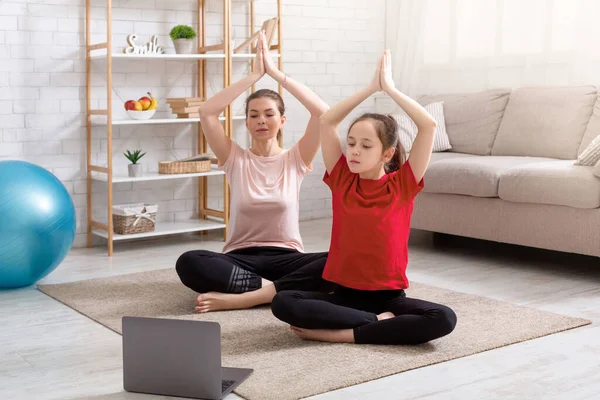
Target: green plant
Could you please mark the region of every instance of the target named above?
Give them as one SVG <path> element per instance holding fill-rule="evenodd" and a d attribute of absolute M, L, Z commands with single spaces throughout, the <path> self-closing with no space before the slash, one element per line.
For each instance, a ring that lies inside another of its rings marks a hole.
<path fill-rule="evenodd" d="M 128 149 L 126 153 L 123 153 L 126 158 L 131 161 L 132 164 L 136 164 L 146 153 L 139 154 L 141 153 L 141 150 L 136 150 L 132 153 Z"/>
<path fill-rule="evenodd" d="M 170 37 L 172 40 L 181 39 L 192 39 L 196 37 L 196 33 L 194 29 L 192 27 L 185 25 L 178 25 L 174 27 L 173 27 L 171 31 L 170 32 Z"/>

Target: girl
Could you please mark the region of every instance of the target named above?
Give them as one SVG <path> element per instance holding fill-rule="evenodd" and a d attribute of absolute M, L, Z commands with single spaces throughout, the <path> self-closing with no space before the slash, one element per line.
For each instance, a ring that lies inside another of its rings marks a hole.
<path fill-rule="evenodd" d="M 456 314 L 448 307 L 416 299 L 406 298 L 404 290 L 409 286 L 405 272 L 407 264 L 407 245 L 414 198 L 423 187 L 423 177 L 430 159 L 436 126 L 434 119 L 417 103 L 397 90 L 392 79 L 390 54 L 387 50 L 382 57 L 373 80 L 369 86 L 333 107 L 321 117 L 321 143 L 326 172 L 324 180 L 332 191 L 333 223 L 330 250 L 323 277 L 338 285 L 332 294 L 298 291 L 283 291 L 276 295 L 271 305 L 274 316 L 291 325 L 292 331 L 302 338 L 322 341 L 370 344 L 419 344 L 444 336 L 453 331 L 456 323 Z M 366 114 L 358 118 L 348 130 L 346 155 L 343 155 L 337 128 L 344 118 L 365 99 L 381 90 L 390 95 L 418 126 L 418 132 L 409 159 L 405 161 L 397 130 L 397 124 L 392 117 L 379 114 Z"/>
<path fill-rule="evenodd" d="M 328 253 L 304 253 L 299 228 L 299 189 L 304 176 L 311 168 L 311 164 L 320 146 L 319 119 L 328 106 L 305 86 L 286 76 L 276 68 L 268 52 L 263 32 L 261 33 L 256 58 L 256 71 L 221 91 L 207 101 L 200 109 L 201 124 L 208 143 L 226 174 L 231 192 L 230 226 L 223 253 L 200 250 L 186 252 L 177 259 L 176 269 L 182 283 L 198 293 L 195 310 L 202 313 L 217 310 L 250 308 L 257 305 L 270 303 L 276 292 L 284 289 L 323 290 L 330 291 L 333 285 L 321 278 Z M 254 92 L 246 101 L 246 126 L 253 138 L 250 150 L 242 149 L 225 134 L 218 116 L 236 98 L 262 77 L 266 73 L 280 83 L 306 107 L 311 115 L 305 134 L 289 151 L 280 148 L 277 140 L 286 121 L 284 102 L 277 92 L 265 89 Z"/>

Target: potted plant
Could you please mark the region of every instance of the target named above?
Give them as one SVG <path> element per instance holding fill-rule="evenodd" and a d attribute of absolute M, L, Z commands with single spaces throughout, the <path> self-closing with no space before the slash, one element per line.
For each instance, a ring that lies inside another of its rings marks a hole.
<path fill-rule="evenodd" d="M 193 42 L 192 39 L 196 38 L 196 33 L 194 29 L 190 26 L 184 25 L 176 25 L 170 32 L 170 37 L 173 41 L 175 48 L 176 54 L 188 54 L 192 53 Z"/>
<path fill-rule="evenodd" d="M 141 150 L 136 150 L 131 153 L 128 149 L 127 152 L 122 154 L 132 163 L 128 165 L 128 171 L 129 177 L 137 177 L 142 176 L 142 165 L 137 162 L 147 153 L 141 153 Z"/>

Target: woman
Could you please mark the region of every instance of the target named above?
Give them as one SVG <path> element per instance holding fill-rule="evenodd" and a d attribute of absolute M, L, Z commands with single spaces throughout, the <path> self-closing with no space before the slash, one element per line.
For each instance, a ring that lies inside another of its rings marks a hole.
<path fill-rule="evenodd" d="M 200 250 L 185 252 L 177 261 L 176 270 L 184 285 L 199 293 L 194 309 L 202 313 L 219 310 L 249 308 L 257 305 L 270 303 L 277 292 L 284 290 L 330 291 L 333 286 L 321 278 L 328 253 L 304 253 L 298 224 L 300 186 L 305 174 L 312 169 L 311 164 L 320 146 L 319 118 L 329 108 L 322 100 L 305 86 L 288 77 L 276 68 L 268 52 L 263 33 L 261 33 L 256 58 L 256 71 L 221 91 L 204 103 L 199 110 L 202 127 L 207 141 L 227 176 L 231 192 L 231 212 L 226 243 L 221 253 Z M 265 89 L 254 92 L 246 101 L 246 126 L 252 137 L 251 149 L 244 150 L 226 136 L 218 117 L 229 104 L 266 73 L 277 81 L 306 107 L 311 116 L 304 136 L 288 151 L 278 146 L 278 138 L 286 121 L 284 103 L 278 93 Z"/>

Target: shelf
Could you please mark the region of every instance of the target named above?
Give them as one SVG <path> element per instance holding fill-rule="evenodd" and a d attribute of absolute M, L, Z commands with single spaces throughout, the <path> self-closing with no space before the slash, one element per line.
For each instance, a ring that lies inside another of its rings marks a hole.
<path fill-rule="evenodd" d="M 169 60 L 189 60 L 212 59 L 224 59 L 226 54 L 170 54 L 148 55 L 132 55 L 121 53 L 112 53 L 112 59 L 146 59 Z M 94 54 L 90 55 L 91 59 L 107 59 L 107 53 L 102 53 L 100 54 Z"/>
<path fill-rule="evenodd" d="M 199 220 L 188 221 L 168 222 L 157 222 L 156 224 L 155 231 L 142 233 L 130 234 L 124 235 L 113 233 L 113 241 L 144 238 L 162 236 L 175 234 L 195 232 L 219 229 L 223 229 L 227 226 L 221 222 L 217 222 L 210 220 Z M 93 229 L 92 234 L 108 239 L 108 232 L 98 229 Z"/>
<path fill-rule="evenodd" d="M 162 180 L 181 179 L 194 177 L 207 176 L 212 176 L 225 175 L 223 170 L 212 167 L 211 171 L 195 173 L 177 174 L 160 174 L 156 172 L 146 173 L 140 177 L 118 176 L 113 176 L 113 183 L 140 182 Z M 107 174 L 95 173 L 91 175 L 93 180 L 107 182 Z"/>
<path fill-rule="evenodd" d="M 257 54 L 253 53 L 235 53 L 230 56 L 234 59 L 237 58 L 244 59 L 255 58 Z M 277 53 L 270 53 L 271 56 L 275 58 L 279 58 L 281 56 Z"/>
<path fill-rule="evenodd" d="M 155 124 L 174 124 L 191 123 L 200 122 L 200 118 L 164 118 L 160 119 L 156 119 L 140 120 L 129 119 L 125 120 L 113 120 L 111 125 L 132 125 Z M 98 122 L 97 125 L 107 125 L 106 121 Z"/>
<path fill-rule="evenodd" d="M 190 60 L 213 59 L 224 59 L 226 55 L 222 53 L 218 54 L 176 54 L 142 55 L 132 55 L 121 53 L 112 53 L 112 59 L 138 59 L 136 60 L 145 59 L 168 60 Z M 251 53 L 235 53 L 230 56 L 234 59 L 244 59 L 255 58 L 257 54 Z M 94 54 L 90 55 L 91 59 L 107 59 L 107 53 L 102 53 L 100 54 Z M 277 58 L 281 56 L 276 53 L 270 53 L 272 57 Z"/>
<path fill-rule="evenodd" d="M 157 119 L 139 120 L 130 119 L 124 120 L 113 120 L 112 124 L 113 126 L 124 125 L 135 125 L 158 124 L 174 124 L 191 123 L 195 123 L 200 122 L 200 118 L 155 118 Z M 103 126 L 107 125 L 107 121 L 94 121 L 93 124 L 95 126 Z M 234 120 L 245 120 L 246 116 L 241 115 L 231 117 Z M 225 117 L 221 116 L 218 120 L 224 121 Z"/>

